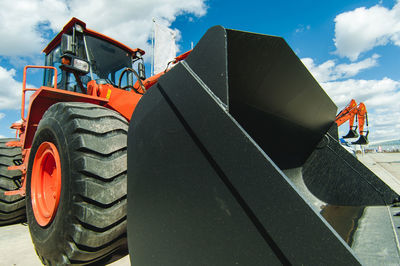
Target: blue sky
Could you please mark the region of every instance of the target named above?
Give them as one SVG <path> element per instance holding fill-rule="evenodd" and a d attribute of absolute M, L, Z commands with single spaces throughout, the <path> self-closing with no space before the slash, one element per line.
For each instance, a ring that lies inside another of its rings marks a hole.
<path fill-rule="evenodd" d="M 23 66 L 27 64 L 43 64 L 43 57 L 41 51 L 71 17 L 75 16 L 86 22 L 89 28 L 104 33 L 133 47 L 140 47 L 149 50 L 150 46 L 148 40 L 151 35 L 152 21 L 153 16 L 161 23 L 179 31 L 180 35 L 179 48 L 182 52 L 190 49 L 191 42 L 196 43 L 210 26 L 219 25 L 229 28 L 273 35 L 281 36 L 285 39 L 332 99 L 341 108 L 353 98 L 358 102 L 363 101 L 368 107 L 370 123 L 370 141 L 400 139 L 400 3 L 396 0 L 372 1 L 270 1 L 176 0 L 150 1 L 146 0 L 126 1 L 89 0 L 84 2 L 76 0 L 20 0 L 16 2 L 9 0 L 3 0 L 0 4 L 0 35 L 2 39 L 0 46 L 0 136 L 10 137 L 14 134 L 9 128 L 10 124 L 19 119 L 22 72 Z M 29 83 L 37 86 L 41 85 L 42 73 L 36 72 L 29 76 Z M 347 124 L 341 127 L 340 131 L 344 134 L 348 128 Z"/>

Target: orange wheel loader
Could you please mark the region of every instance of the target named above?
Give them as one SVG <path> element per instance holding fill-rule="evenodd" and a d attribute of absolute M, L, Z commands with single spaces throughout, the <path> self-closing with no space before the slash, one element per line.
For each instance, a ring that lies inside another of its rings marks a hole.
<path fill-rule="evenodd" d="M 342 265 L 360 265 L 365 259 L 357 248 L 371 238 L 361 229 L 368 208 L 386 208 L 399 197 L 394 191 L 339 145 L 335 120 L 337 108 L 282 38 L 227 29 L 217 26 L 210 28 L 193 50 L 176 58 L 171 69 L 149 78 L 145 77 L 143 60 L 144 50 L 130 48 L 119 42 L 87 28 L 84 22 L 73 18 L 44 50 L 45 67 L 26 66 L 24 70 L 21 116 L 22 122 L 11 125 L 17 132 L 17 139 L 0 140 L 0 181 L 2 192 L 0 203 L 1 224 L 23 221 L 25 210 L 33 245 L 44 265 L 97 265 L 107 263 L 129 252 L 132 265 Z M 29 68 L 43 68 L 45 72 L 43 86 L 39 88 L 26 88 L 26 73 Z M 28 90 L 33 92 L 25 115 L 25 95 Z M 137 72 L 133 67 L 134 62 L 138 63 Z"/>

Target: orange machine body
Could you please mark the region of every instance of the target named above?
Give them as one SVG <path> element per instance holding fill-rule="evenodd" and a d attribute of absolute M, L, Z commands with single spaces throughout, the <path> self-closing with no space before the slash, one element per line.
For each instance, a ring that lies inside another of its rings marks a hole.
<path fill-rule="evenodd" d="M 129 121 L 136 106 L 142 95 L 129 91 L 125 91 L 108 84 L 99 85 L 94 81 L 88 82 L 88 92 L 93 94 L 85 94 L 58 89 L 57 87 L 49 87 L 43 86 L 39 88 L 25 88 L 26 84 L 26 79 L 24 79 L 23 86 L 23 99 L 21 109 L 22 122 L 12 124 L 12 128 L 17 130 L 17 137 L 19 141 L 8 142 L 6 146 L 17 146 L 22 148 L 22 164 L 17 166 L 11 166 L 8 170 L 19 170 L 22 172 L 21 187 L 19 190 L 6 192 L 7 195 L 21 194 L 25 194 L 26 181 L 25 177 L 29 159 L 29 155 L 35 133 L 39 123 L 42 117 L 49 107 L 58 102 L 85 102 L 100 105 L 118 112 Z M 26 91 L 35 91 L 30 97 L 28 111 L 26 118 L 24 115 L 25 106 L 24 101 Z M 24 70 L 24 77 L 26 77 L 26 71 L 30 68 L 42 68 L 40 67 L 26 66 Z"/>
<path fill-rule="evenodd" d="M 5 195 L 25 194 L 26 182 L 25 176 L 28 165 L 30 151 L 37 127 L 42 117 L 49 107 L 58 102 L 86 102 L 102 106 L 116 111 L 129 121 L 137 104 L 143 95 L 138 93 L 133 90 L 129 91 L 120 89 L 110 84 L 97 84 L 95 80 L 88 81 L 86 94 L 59 89 L 57 87 L 57 68 L 50 66 L 25 66 L 23 74 L 23 81 L 21 111 L 21 121 L 15 123 L 10 127 L 16 130 L 16 136 L 19 141 L 11 141 L 6 144 L 7 146 L 22 147 L 22 160 L 21 164 L 14 166 L 10 166 L 8 170 L 18 170 L 22 171 L 21 186 L 20 190 L 11 191 L 7 191 Z M 109 37 L 86 28 L 86 24 L 74 17 L 53 40 L 49 44 L 43 51 L 47 55 L 60 44 L 63 34 L 71 30 L 76 24 L 80 25 L 85 33 L 102 39 L 123 49 L 135 58 L 138 52 L 142 55 L 146 53 L 140 49 L 132 49 L 125 45 Z M 32 68 L 53 69 L 54 73 L 54 87 L 43 86 L 39 88 L 26 88 L 27 74 L 27 70 Z M 146 90 L 156 83 L 160 77 L 169 70 L 166 70 L 140 82 Z M 25 97 L 27 91 L 34 91 L 29 100 L 28 114 L 25 117 Z M 175 64 L 180 61 L 185 59 L 191 51 L 189 51 L 177 57 L 171 63 Z M 138 80 L 133 87 L 140 92 L 144 92 Z"/>

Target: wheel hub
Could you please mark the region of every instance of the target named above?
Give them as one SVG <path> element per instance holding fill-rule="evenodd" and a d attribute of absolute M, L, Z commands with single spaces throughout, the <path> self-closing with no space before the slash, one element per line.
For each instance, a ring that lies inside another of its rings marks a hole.
<path fill-rule="evenodd" d="M 53 220 L 57 210 L 61 191 L 61 164 L 58 151 L 55 145 L 49 142 L 43 142 L 38 149 L 35 156 L 32 170 L 31 181 L 31 197 L 32 207 L 36 221 L 41 226 L 46 226 Z"/>

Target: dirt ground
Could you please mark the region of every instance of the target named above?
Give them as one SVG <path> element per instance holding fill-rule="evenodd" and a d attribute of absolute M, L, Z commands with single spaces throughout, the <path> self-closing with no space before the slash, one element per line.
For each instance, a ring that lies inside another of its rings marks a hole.
<path fill-rule="evenodd" d="M 0 228 L 0 266 L 12 266 L 17 265 L 23 266 L 28 265 L 33 266 L 38 265 L 42 265 L 35 252 L 33 247 L 29 233 L 29 230 L 27 226 L 23 224 L 17 224 Z M 385 178 L 400 188 L 400 153 L 375 153 L 371 154 L 359 155 L 359 160 L 362 162 L 379 176 L 385 176 Z M 125 256 L 119 260 L 109 265 L 130 265 L 129 256 Z"/>

